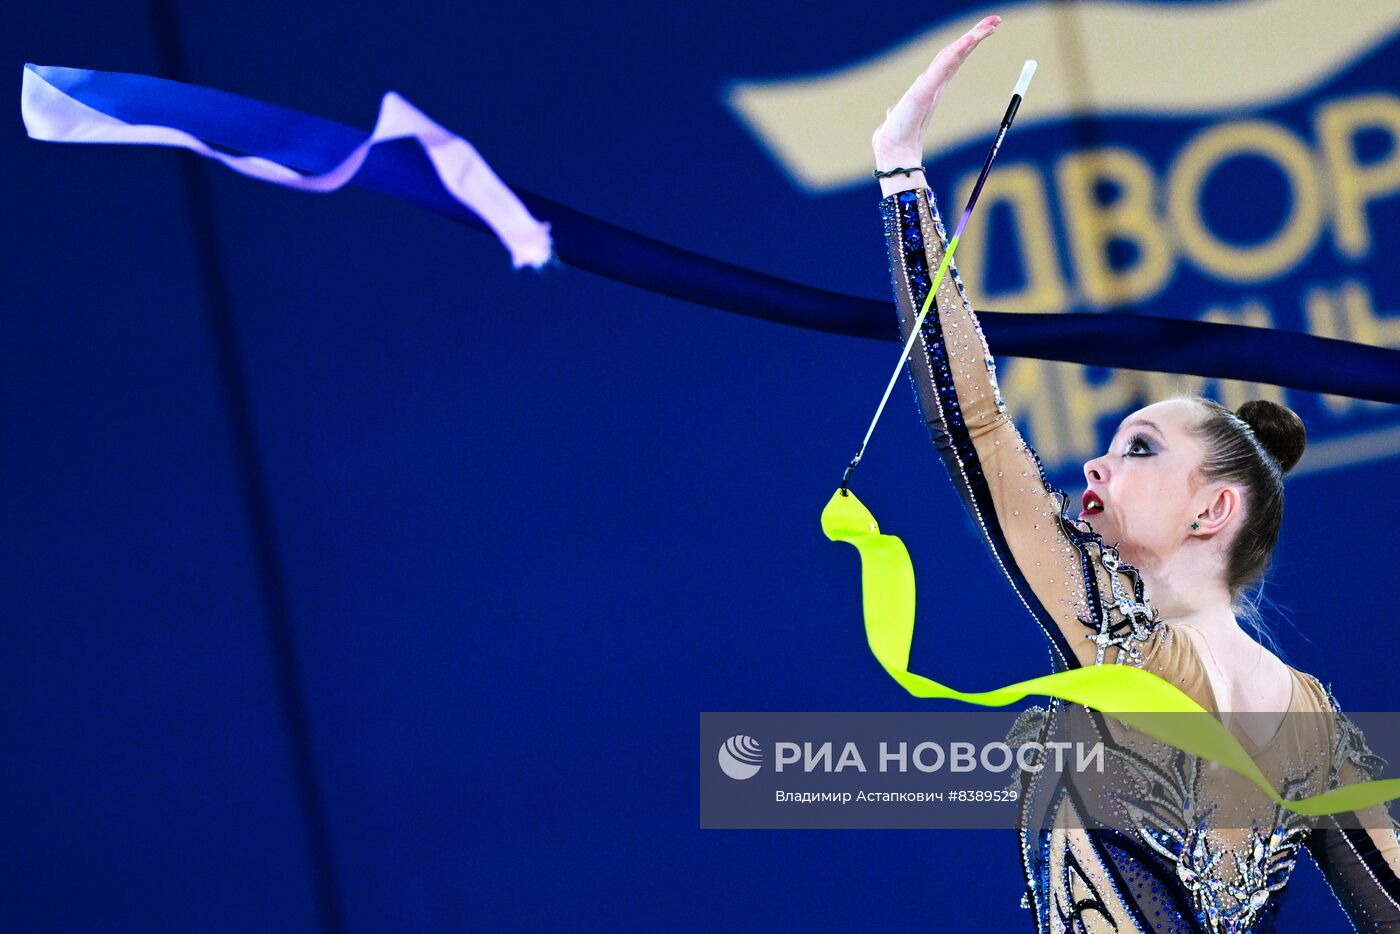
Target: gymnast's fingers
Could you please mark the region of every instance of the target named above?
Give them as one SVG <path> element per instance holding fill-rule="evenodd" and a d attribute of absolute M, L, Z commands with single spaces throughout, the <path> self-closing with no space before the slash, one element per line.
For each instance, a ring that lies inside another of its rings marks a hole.
<path fill-rule="evenodd" d="M 982 40 L 993 34 L 1001 22 L 1000 16 L 988 16 L 982 20 L 969 32 L 940 51 L 926 70 L 914 83 L 909 92 L 921 101 L 926 101 L 930 110 L 958 69 Z"/>
<path fill-rule="evenodd" d="M 993 33 L 1002 20 L 997 16 L 988 16 L 982 20 L 969 32 L 939 52 L 927 69 L 919 75 L 898 102 L 886 111 L 886 120 L 876 132 L 874 141 L 877 149 L 883 148 L 891 150 L 921 148 L 922 139 L 934 110 L 946 86 L 961 65 L 981 41 Z"/>

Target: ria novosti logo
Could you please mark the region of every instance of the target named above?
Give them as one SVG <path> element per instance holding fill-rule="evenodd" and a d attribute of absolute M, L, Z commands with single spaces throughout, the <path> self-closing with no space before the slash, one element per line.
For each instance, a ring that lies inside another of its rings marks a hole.
<path fill-rule="evenodd" d="M 762 750 L 759 742 L 747 735 L 740 734 L 729 737 L 721 746 L 718 753 L 719 766 L 730 779 L 742 780 L 749 779 L 759 771 L 762 763 Z"/>

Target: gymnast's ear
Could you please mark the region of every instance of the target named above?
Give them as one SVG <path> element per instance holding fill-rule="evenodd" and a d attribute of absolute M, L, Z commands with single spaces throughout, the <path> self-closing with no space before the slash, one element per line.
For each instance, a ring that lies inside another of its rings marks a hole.
<path fill-rule="evenodd" d="M 1222 484 L 1209 487 L 1202 491 L 1208 498 L 1201 509 L 1194 518 L 1194 524 L 1199 527 L 1187 529 L 1190 536 L 1206 538 L 1211 537 L 1225 530 L 1234 519 L 1243 517 L 1243 498 L 1241 488 L 1235 484 Z"/>

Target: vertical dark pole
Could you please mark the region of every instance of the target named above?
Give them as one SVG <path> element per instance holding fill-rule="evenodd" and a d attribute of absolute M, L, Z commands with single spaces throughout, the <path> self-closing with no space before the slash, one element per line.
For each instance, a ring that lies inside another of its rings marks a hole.
<path fill-rule="evenodd" d="M 238 344 L 226 272 L 222 263 L 214 208 L 205 168 L 195 157 L 181 154 L 180 169 L 188 202 L 218 373 L 249 520 L 257 572 L 280 707 L 286 727 L 289 756 L 303 816 L 307 850 L 323 930 L 337 934 L 345 929 L 323 794 L 316 770 L 314 748 L 296 651 L 284 576 Z M 149 0 L 162 75 L 175 80 L 188 80 L 173 0 Z"/>

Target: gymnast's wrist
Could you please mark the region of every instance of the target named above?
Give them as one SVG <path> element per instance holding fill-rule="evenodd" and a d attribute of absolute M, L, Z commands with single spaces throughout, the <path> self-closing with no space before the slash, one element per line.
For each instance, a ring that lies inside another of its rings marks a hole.
<path fill-rule="evenodd" d="M 920 188 L 927 187 L 925 173 L 918 159 L 896 162 L 878 158 L 876 172 L 890 172 L 893 168 L 905 170 L 878 177 L 883 196 Z"/>

